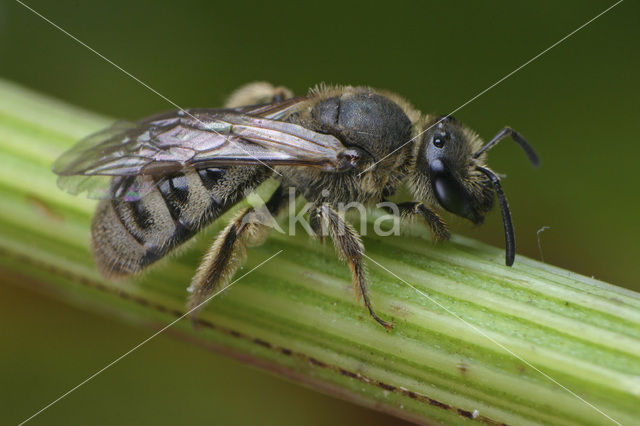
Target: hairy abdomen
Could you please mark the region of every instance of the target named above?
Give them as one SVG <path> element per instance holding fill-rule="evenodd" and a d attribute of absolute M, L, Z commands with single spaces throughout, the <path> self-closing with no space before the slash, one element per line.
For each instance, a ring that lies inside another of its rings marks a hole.
<path fill-rule="evenodd" d="M 209 169 L 187 172 L 161 181 L 154 190 L 138 201 L 104 200 L 100 202 L 93 219 L 92 230 L 92 248 L 96 262 L 102 273 L 107 276 L 127 275 L 140 271 L 166 255 L 172 250 L 192 237 L 204 226 L 212 222 L 245 196 L 246 192 L 251 190 L 265 180 L 269 174 L 265 168 L 249 166 Z"/>

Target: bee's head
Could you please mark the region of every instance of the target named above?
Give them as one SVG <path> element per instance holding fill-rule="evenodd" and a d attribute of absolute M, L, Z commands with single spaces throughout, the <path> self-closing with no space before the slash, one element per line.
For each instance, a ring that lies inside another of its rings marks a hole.
<path fill-rule="evenodd" d="M 502 213 L 507 243 L 507 264 L 512 265 L 515 254 L 515 241 L 509 208 L 497 175 L 485 166 L 486 158 L 485 151 L 504 137 L 509 135 L 522 146 L 532 163 L 537 166 L 540 162 L 534 151 L 520 135 L 508 127 L 500 131 L 493 139 L 483 146 L 481 139 L 472 131 L 450 116 L 445 116 L 430 120 L 426 124 L 417 150 L 414 187 L 421 196 L 429 201 L 435 201 L 443 208 L 476 224 L 482 224 L 485 214 L 493 207 L 494 191 L 498 196 Z"/>
<path fill-rule="evenodd" d="M 473 157 L 477 137 L 452 117 L 439 117 L 427 125 L 427 130 L 421 137 L 421 142 L 416 161 L 417 173 L 424 175 L 423 183 L 429 186 L 425 191 L 430 190 L 438 204 L 443 208 L 476 224 L 482 224 L 485 213 L 490 210 L 493 204 L 493 190 L 488 177 L 473 168 L 477 162 Z"/>

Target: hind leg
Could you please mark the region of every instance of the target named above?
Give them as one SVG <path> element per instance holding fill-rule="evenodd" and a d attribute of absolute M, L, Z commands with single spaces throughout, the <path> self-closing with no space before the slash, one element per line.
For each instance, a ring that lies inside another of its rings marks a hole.
<path fill-rule="evenodd" d="M 247 246 L 256 246 L 262 244 L 266 238 L 273 224 L 270 222 L 286 203 L 287 195 L 281 185 L 265 204 L 266 212 L 260 209 L 248 208 L 241 211 L 224 229 L 218 236 L 211 247 L 205 255 L 195 275 L 189 288 L 191 294 L 188 301 L 188 310 L 192 311 L 192 319 L 196 316 L 198 311 L 210 295 L 217 289 L 225 285 L 231 278 L 243 261 Z"/>
<path fill-rule="evenodd" d="M 236 90 L 230 95 L 225 104 L 225 108 L 233 108 L 250 105 L 274 103 L 283 101 L 293 97 L 292 91 L 285 87 L 280 86 L 276 87 L 269 83 L 265 82 L 253 82 L 242 86 Z"/>

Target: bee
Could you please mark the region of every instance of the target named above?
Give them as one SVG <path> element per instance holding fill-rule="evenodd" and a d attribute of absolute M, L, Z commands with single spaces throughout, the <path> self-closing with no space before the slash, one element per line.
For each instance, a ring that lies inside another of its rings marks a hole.
<path fill-rule="evenodd" d="M 473 131 L 451 116 L 423 115 L 402 97 L 390 92 L 364 87 L 319 85 L 305 96 L 293 97 L 290 90 L 265 83 L 252 83 L 234 92 L 224 108 L 179 110 L 160 114 L 132 123 L 122 121 L 85 139 L 62 155 L 53 165 L 60 187 L 74 194 L 86 191 L 90 197 L 101 199 L 92 221 L 91 246 L 98 268 L 107 278 L 136 274 L 173 251 L 244 198 L 269 177 L 279 178 L 280 184 L 263 207 L 274 216 L 284 209 L 289 191 L 311 203 L 309 224 L 318 236 L 326 229 L 341 259 L 350 266 L 355 293 L 362 298 L 371 316 L 387 329 L 392 325 L 377 315 L 368 296 L 361 238 L 335 207 L 340 203 L 358 202 L 368 206 L 386 200 L 406 183 L 414 200 L 396 205 L 402 218 L 423 217 L 436 241 L 449 240 L 449 228 L 439 214 L 443 209 L 479 225 L 497 197 L 503 218 L 506 244 L 506 265 L 514 264 L 515 240 L 510 211 L 498 175 L 487 166 L 487 151 L 508 136 L 520 145 L 534 166 L 540 164 L 537 154 L 521 135 L 507 126 L 486 143 Z M 270 228 L 259 221 L 247 220 L 256 210 L 255 206 L 242 209 L 217 237 L 199 265 L 191 284 L 188 307 L 194 311 L 213 291 L 228 282 L 241 263 L 247 245 L 258 244 L 265 239 Z"/>

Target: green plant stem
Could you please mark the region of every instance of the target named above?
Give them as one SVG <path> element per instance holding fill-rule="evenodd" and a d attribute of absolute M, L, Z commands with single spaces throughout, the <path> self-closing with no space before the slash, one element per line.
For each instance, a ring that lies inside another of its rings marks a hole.
<path fill-rule="evenodd" d="M 371 320 L 353 293 L 348 268 L 337 260 L 333 248 L 308 238 L 303 231 L 292 237 L 274 231 L 265 245 L 250 249 L 248 262 L 236 278 L 280 250 L 284 252 L 245 277 L 201 311 L 198 330 L 185 320 L 175 324 L 173 333 L 316 389 L 420 423 L 466 423 L 470 418 L 484 423 L 543 424 L 612 424 L 606 415 L 625 425 L 636 421 L 640 405 L 640 298 L 638 294 L 519 256 L 513 269 L 503 266 L 503 251 L 456 235 L 450 243 L 433 245 L 421 223 L 407 227 L 405 236 L 365 237 L 370 273 L 370 293 L 379 314 L 396 325 L 388 332 Z M 65 301 L 159 329 L 183 314 L 187 287 L 201 255 L 221 225 L 214 224 L 193 246 L 139 278 L 113 282 L 103 279 L 94 268 L 88 247 L 90 219 L 96 202 L 59 191 L 49 167 L 55 158 L 79 139 L 108 125 L 111 121 L 0 80 L 0 269 Z"/>

